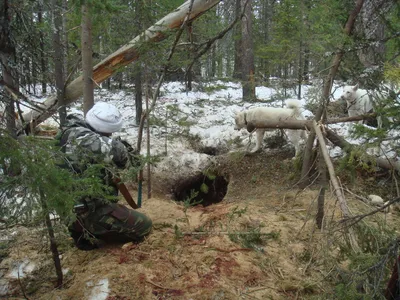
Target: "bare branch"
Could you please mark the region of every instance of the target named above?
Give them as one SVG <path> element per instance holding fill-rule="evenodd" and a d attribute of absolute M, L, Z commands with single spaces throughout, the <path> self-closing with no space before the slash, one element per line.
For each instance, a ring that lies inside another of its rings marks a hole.
<path fill-rule="evenodd" d="M 353 226 L 362 220 L 367 217 L 375 214 L 379 212 L 383 211 L 391 205 L 395 203 L 396 203 L 400 202 L 400 197 L 398 198 L 396 198 L 389 201 L 382 206 L 368 213 L 347 218 L 340 221 L 340 223 L 344 226 L 349 227 Z"/>
<path fill-rule="evenodd" d="M 340 207 L 344 218 L 350 218 L 350 213 L 342 190 L 337 179 L 334 169 L 334 167 L 329 156 L 323 134 L 314 119 L 313 124 L 313 128 L 315 132 L 319 142 L 321 152 L 326 164 L 332 184 L 334 188 L 334 192 L 339 202 Z M 352 248 L 356 252 L 360 252 L 360 248 L 355 237 L 355 234 L 352 228 L 348 228 L 348 236 L 350 244 Z"/>

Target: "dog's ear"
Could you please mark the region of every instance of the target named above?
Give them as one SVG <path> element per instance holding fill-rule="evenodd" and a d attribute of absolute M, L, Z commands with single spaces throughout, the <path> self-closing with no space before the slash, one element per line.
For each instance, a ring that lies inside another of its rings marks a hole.
<path fill-rule="evenodd" d="M 353 88 L 354 91 L 357 91 L 359 87 L 359 86 L 358 82 Z"/>

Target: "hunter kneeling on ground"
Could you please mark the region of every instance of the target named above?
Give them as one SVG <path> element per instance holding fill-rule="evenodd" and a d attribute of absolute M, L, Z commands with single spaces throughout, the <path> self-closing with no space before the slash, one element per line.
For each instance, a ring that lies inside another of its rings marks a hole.
<path fill-rule="evenodd" d="M 82 116 L 77 114 L 68 114 L 66 125 L 58 135 L 59 142 L 67 158 L 64 167 L 68 167 L 74 172 L 81 174 L 91 165 L 97 164 L 101 166 L 98 173 L 104 185 L 108 187 L 104 197 L 85 196 L 78 199 L 75 207 L 76 221 L 69 225 L 69 231 L 77 247 L 82 250 L 90 250 L 98 247 L 96 240 L 102 240 L 106 242 L 139 242 L 150 233 L 152 226 L 152 221 L 145 215 L 109 200 L 109 196 L 115 199 L 118 194 L 118 188 L 111 172 L 112 168 L 124 169 L 128 166 L 133 149 L 124 141 L 118 138 L 111 138 L 112 133 L 119 131 L 122 126 L 122 116 L 116 107 L 108 103 L 98 102 L 88 111 L 84 120 Z"/>

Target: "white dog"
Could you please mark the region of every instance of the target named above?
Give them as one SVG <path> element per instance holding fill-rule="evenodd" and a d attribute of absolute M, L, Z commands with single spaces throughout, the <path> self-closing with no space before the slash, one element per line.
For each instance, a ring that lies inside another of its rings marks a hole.
<path fill-rule="evenodd" d="M 367 91 L 368 90 L 359 89 L 358 84 L 354 86 L 346 86 L 343 88 L 343 92 L 340 98 L 346 101 L 347 105 L 348 113 L 349 117 L 361 115 L 373 112 L 374 106 L 373 108 L 373 103 L 370 96 Z M 364 120 L 360 120 L 359 123 L 362 124 Z"/>
<path fill-rule="evenodd" d="M 239 130 L 247 127 L 248 122 L 255 122 L 265 120 L 274 120 L 276 121 L 292 119 L 305 120 L 304 116 L 300 113 L 300 102 L 297 100 L 286 100 L 286 108 L 263 107 L 259 107 L 236 113 L 235 118 L 235 129 Z M 306 134 L 304 130 L 286 130 L 288 138 L 293 144 L 295 148 L 295 156 L 297 156 L 301 149 L 302 140 L 306 138 Z M 257 128 L 256 131 L 256 145 L 252 152 L 258 151 L 261 147 L 264 136 L 266 129 L 264 128 Z"/>

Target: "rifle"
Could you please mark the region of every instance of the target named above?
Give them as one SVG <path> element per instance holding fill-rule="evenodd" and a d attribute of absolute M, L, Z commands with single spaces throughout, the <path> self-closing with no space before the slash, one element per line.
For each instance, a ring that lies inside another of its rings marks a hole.
<path fill-rule="evenodd" d="M 121 194 L 122 194 L 129 205 L 134 209 L 140 208 L 139 207 L 133 199 L 124 183 L 122 182 L 120 178 L 116 177 L 113 177 L 113 180 Z"/>
<path fill-rule="evenodd" d="M 117 181 L 118 188 L 123 195 L 126 200 L 129 204 L 129 205 L 135 209 L 141 207 L 142 195 L 142 172 L 143 172 L 141 168 L 140 169 L 138 179 L 138 204 L 136 204 L 123 183 L 121 183 L 120 178 L 118 182 Z M 131 165 L 135 168 L 141 167 L 140 166 L 141 162 L 139 158 L 137 158 L 141 155 L 139 150 L 133 148 L 126 140 L 120 140 L 121 142 L 126 148 L 128 152 L 128 157 Z"/>

